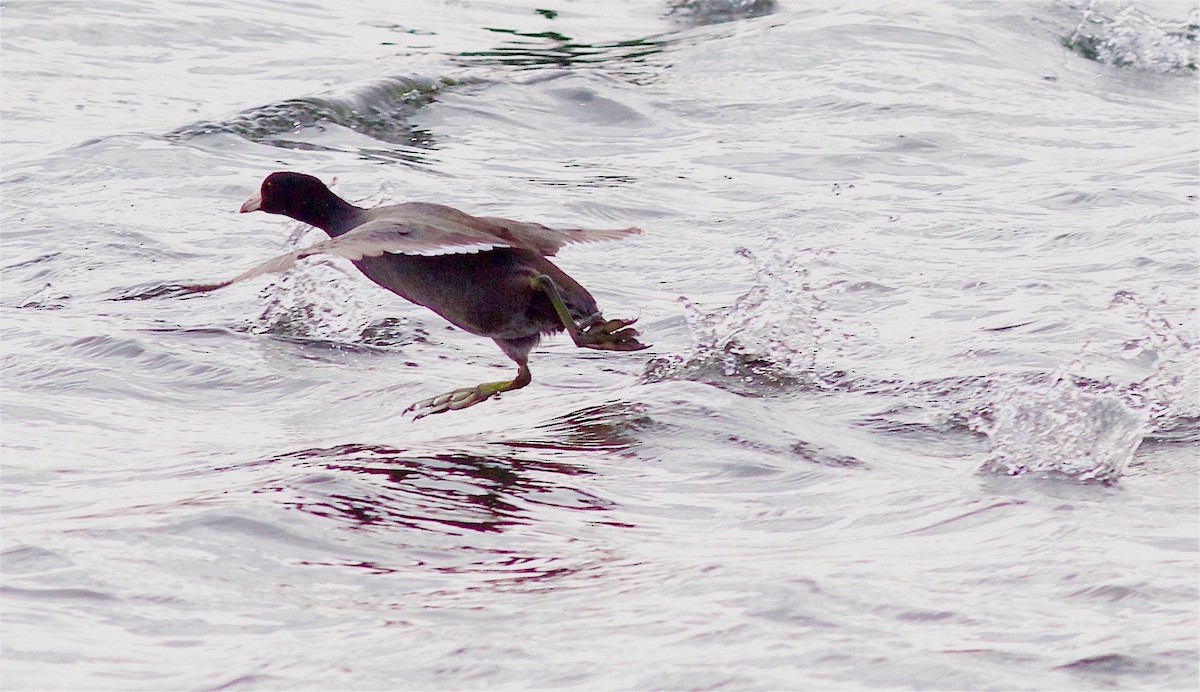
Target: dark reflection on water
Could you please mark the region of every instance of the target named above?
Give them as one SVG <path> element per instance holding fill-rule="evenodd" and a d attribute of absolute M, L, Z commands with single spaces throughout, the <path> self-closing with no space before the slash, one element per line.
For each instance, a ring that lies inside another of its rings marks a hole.
<path fill-rule="evenodd" d="M 858 458 L 848 455 L 831 453 L 821 449 L 810 443 L 803 441 L 796 441 L 791 448 L 792 454 L 801 459 L 818 465 L 842 468 L 866 468 L 867 464 Z"/>
<path fill-rule="evenodd" d="M 778 8 L 776 0 L 673 0 L 668 14 L 673 17 L 682 19 L 693 25 L 715 24 L 774 13 Z"/>
<path fill-rule="evenodd" d="M 1122 679 L 1118 676 L 1140 676 L 1164 673 L 1166 667 L 1150 659 L 1117 653 L 1110 653 L 1100 655 L 1085 657 L 1057 667 L 1057 669 L 1074 673 L 1091 685 L 1102 687 L 1110 686 L 1113 678 Z"/>
<path fill-rule="evenodd" d="M 224 133 L 233 134 L 251 141 L 287 149 L 314 151 L 340 151 L 337 147 L 296 139 L 295 132 L 326 123 L 341 126 L 380 142 L 400 145 L 401 149 L 389 150 L 374 146 L 357 152 L 365 157 L 420 164 L 427 161 L 422 151 L 436 146 L 432 132 L 415 127 L 409 122 L 413 113 L 433 101 L 441 91 L 462 83 L 448 78 L 437 79 L 397 76 L 353 85 L 337 94 L 325 94 L 292 99 L 248 109 L 222 121 L 204 121 L 184 126 L 167 133 L 166 138 L 172 141 L 186 141 L 208 135 Z"/>
<path fill-rule="evenodd" d="M 570 478 L 595 475 L 589 468 L 598 460 L 579 455 L 630 455 L 636 440 L 633 433 L 643 418 L 639 407 L 622 404 L 589 407 L 552 420 L 513 441 L 485 442 L 480 447 L 439 450 L 402 448 L 367 444 L 350 444 L 301 450 L 259 460 L 250 465 L 283 464 L 318 471 L 271 482 L 256 492 L 280 494 L 282 504 L 312 515 L 344 521 L 359 529 L 403 528 L 457 535 L 473 532 L 500 533 L 511 527 L 535 523 L 532 514 L 540 509 L 607 511 L 613 503 L 568 482 Z"/>
<path fill-rule="evenodd" d="M 377 445 L 349 444 L 328 448 L 318 448 L 296 451 L 262 461 L 319 468 L 337 475 L 320 474 L 273 484 L 260 491 L 284 494 L 283 504 L 316 516 L 346 520 L 361 528 L 399 527 L 455 534 L 465 531 L 500 532 L 511 526 L 529 523 L 528 514 L 532 505 L 550 505 L 582 510 L 604 510 L 608 503 L 584 491 L 557 483 L 555 477 L 589 475 L 584 467 L 566 463 L 497 454 L 457 452 L 429 453 Z"/>
<path fill-rule="evenodd" d="M 585 176 L 578 179 L 566 180 L 555 178 L 532 176 L 526 177 L 531 182 L 546 185 L 551 187 L 578 188 L 610 188 L 633 184 L 637 182 L 637 177 L 621 174 L 610 174 L 608 175 L 597 175 Z M 580 168 L 580 165 L 565 165 L 566 169 Z"/>
<path fill-rule="evenodd" d="M 622 452 L 622 456 L 633 456 L 632 450 L 638 442 L 636 431 L 650 424 L 651 420 L 645 412 L 645 405 L 638 403 L 614 402 L 608 404 L 583 408 L 545 423 L 518 441 L 504 441 L 506 447 L 567 451 L 597 451 Z"/>
<path fill-rule="evenodd" d="M 490 50 L 462 52 L 458 54 L 458 61 L 465 65 L 489 65 L 515 67 L 574 66 L 633 65 L 662 52 L 672 41 L 662 37 L 648 37 L 611 42 L 591 43 L 579 42 L 571 37 L 554 31 L 538 32 L 523 32 L 511 29 L 487 27 L 487 31 L 515 37 Z"/>

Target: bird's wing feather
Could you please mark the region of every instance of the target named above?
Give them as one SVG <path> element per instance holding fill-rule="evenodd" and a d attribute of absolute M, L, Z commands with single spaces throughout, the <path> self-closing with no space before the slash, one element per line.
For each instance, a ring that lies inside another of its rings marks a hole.
<path fill-rule="evenodd" d="M 495 248 L 514 247 L 514 244 L 498 237 L 477 231 L 469 227 L 456 228 L 448 225 L 426 223 L 418 220 L 399 222 L 388 219 L 377 219 L 363 224 L 340 236 L 316 244 L 305 249 L 311 254 L 333 254 L 357 260 L 365 256 L 378 256 L 385 253 L 429 256 L 447 254 L 472 253 Z"/>
<path fill-rule="evenodd" d="M 503 229 L 497 234 L 509 239 L 517 246 L 535 250 L 546 256 L 553 256 L 566 244 L 613 240 L 641 233 L 640 229 L 634 227 L 615 229 L 566 229 L 552 228 L 537 223 L 516 221 L 497 217 L 479 217 L 479 221 L 485 222 L 494 228 Z"/>
<path fill-rule="evenodd" d="M 306 247 L 272 258 L 229 280 L 206 288 L 212 290 L 268 273 L 277 273 L 287 271 L 298 261 L 314 255 L 324 254 L 344 257 L 354 261 L 369 257 L 376 257 L 387 253 L 417 255 L 438 255 L 456 253 L 473 253 L 509 245 L 495 238 L 475 237 L 466 234 L 454 235 L 442 233 L 434 239 L 427 234 L 419 233 L 417 228 L 396 225 L 390 222 L 368 222 L 340 236 L 321 241 Z"/>
<path fill-rule="evenodd" d="M 553 256 L 564 244 L 612 240 L 641 233 L 638 228 L 608 229 L 554 229 L 538 223 L 524 222 L 498 217 L 477 217 L 447 206 L 429 203 L 413 202 L 372 210 L 372 219 L 354 229 L 351 233 L 367 230 L 378 231 L 396 226 L 405 229 L 406 240 L 390 242 L 387 252 L 410 254 L 443 254 L 468 251 L 461 248 L 490 243 L 494 247 L 511 247 L 533 250 L 545 256 Z"/>

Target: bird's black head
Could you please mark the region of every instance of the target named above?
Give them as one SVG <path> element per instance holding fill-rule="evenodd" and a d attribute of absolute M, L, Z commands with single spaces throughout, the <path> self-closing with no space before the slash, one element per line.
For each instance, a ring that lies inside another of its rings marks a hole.
<path fill-rule="evenodd" d="M 339 227 L 345 217 L 358 209 L 336 195 L 316 177 L 296 172 L 275 172 L 266 177 L 261 186 L 260 192 L 249 199 L 241 206 L 240 212 L 262 211 L 287 216 L 332 232 Z"/>

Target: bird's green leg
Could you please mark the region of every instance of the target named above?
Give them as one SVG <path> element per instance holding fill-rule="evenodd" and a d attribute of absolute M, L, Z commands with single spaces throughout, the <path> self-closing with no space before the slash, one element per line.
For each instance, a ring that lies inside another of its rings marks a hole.
<path fill-rule="evenodd" d="M 548 297 L 552 306 L 566 330 L 578 344 L 577 336 L 581 333 L 581 329 L 570 314 L 569 310 L 561 296 L 556 284 L 548 276 L 540 274 L 530 280 L 532 287 L 545 293 Z"/>
<path fill-rule="evenodd" d="M 416 402 L 406 409 L 405 413 L 414 412 L 414 420 L 425 416 L 469 407 L 486 400 L 502 392 L 518 389 L 527 385 L 532 381 L 531 372 L 527 363 L 520 363 L 517 377 L 510 381 L 490 382 L 471 387 L 461 388 L 427 399 Z"/>
<path fill-rule="evenodd" d="M 604 321 L 598 315 L 595 321 L 583 326 L 577 323 L 572 316 L 557 286 L 549 276 L 539 275 L 530 279 L 532 287 L 545 293 L 562 324 L 577 346 L 603 350 L 617 350 L 628 351 L 639 350 L 649 347 L 637 341 L 638 331 L 630 327 L 636 320 L 626 320 L 616 319 Z"/>

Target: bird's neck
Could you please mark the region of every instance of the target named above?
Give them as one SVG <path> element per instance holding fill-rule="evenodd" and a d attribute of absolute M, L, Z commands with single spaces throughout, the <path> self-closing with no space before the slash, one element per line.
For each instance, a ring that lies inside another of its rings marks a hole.
<path fill-rule="evenodd" d="M 363 210 L 332 194 L 318 198 L 311 198 L 303 205 L 288 215 L 297 220 L 320 228 L 333 238 L 350 230 L 357 225 L 357 217 Z"/>

